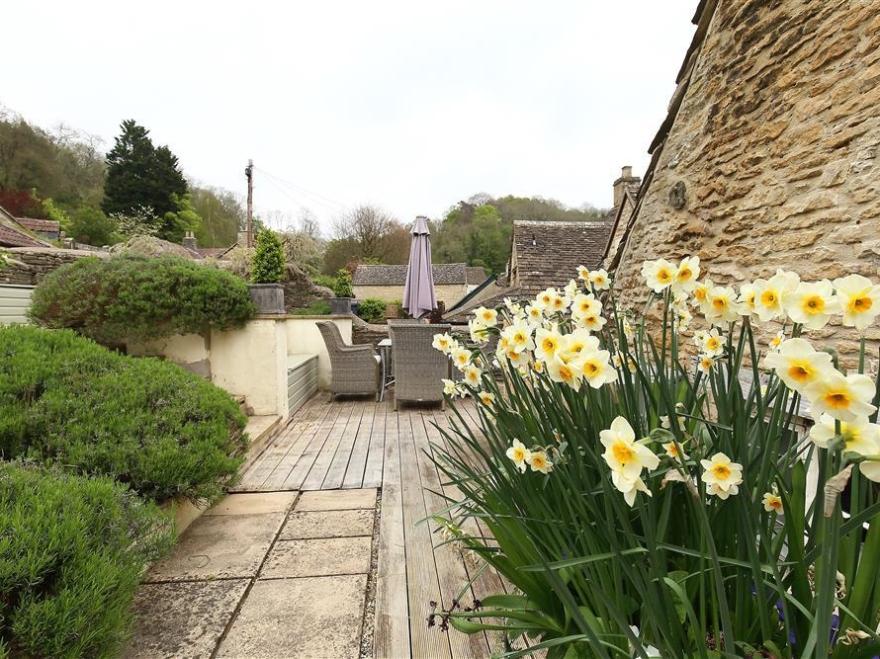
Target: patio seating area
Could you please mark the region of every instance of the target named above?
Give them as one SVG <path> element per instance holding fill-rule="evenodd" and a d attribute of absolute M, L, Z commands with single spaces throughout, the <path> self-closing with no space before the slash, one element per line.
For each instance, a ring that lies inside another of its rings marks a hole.
<path fill-rule="evenodd" d="M 432 445 L 445 441 L 438 428 L 447 428 L 454 411 L 432 406 L 401 404 L 399 413 L 394 410 L 393 391 L 383 403 L 367 396 L 329 401 L 324 393 L 313 397 L 293 417 L 243 475 L 233 494 L 201 518 L 184 534 L 174 555 L 157 567 L 145 587 L 167 600 L 176 586 L 188 588 L 184 598 L 201 585 L 208 587 L 217 579 L 227 579 L 239 586 L 212 604 L 228 609 L 211 617 L 215 627 L 200 630 L 197 648 L 215 656 L 331 656 L 419 657 L 446 658 L 487 657 L 500 646 L 500 638 L 441 630 L 442 617 L 428 618 L 451 607 L 457 596 L 462 607 L 490 594 L 505 592 L 505 585 L 495 572 L 478 570 L 426 517 L 449 506 L 443 496 L 456 497 L 456 490 L 446 485 L 431 459 Z M 182 640 L 166 638 L 161 646 L 149 646 L 155 657 L 195 653 L 191 626 L 177 620 Z M 169 625 L 164 604 L 140 600 L 139 630 Z M 314 606 L 305 622 L 302 609 L 293 602 L 298 592 L 312 602 L 340 600 L 338 606 Z M 239 542 L 249 561 L 239 572 L 221 569 L 223 561 L 236 561 L 234 543 Z M 242 638 L 243 620 L 262 619 L 258 638 Z M 473 402 L 461 401 L 458 406 L 467 423 L 475 423 Z M 257 539 L 246 537 L 253 527 L 263 534 Z M 138 636 L 139 643 L 156 636 L 152 631 Z M 221 528 L 217 524 L 234 524 L 237 529 Z"/>

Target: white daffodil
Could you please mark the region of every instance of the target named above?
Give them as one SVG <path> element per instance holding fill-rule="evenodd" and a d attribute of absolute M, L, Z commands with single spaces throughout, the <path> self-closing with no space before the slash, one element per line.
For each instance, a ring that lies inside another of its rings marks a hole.
<path fill-rule="evenodd" d="M 714 366 L 715 364 L 715 359 L 706 355 L 704 355 L 699 358 L 697 366 L 699 370 L 705 374 L 709 374 Z"/>
<path fill-rule="evenodd" d="M 467 384 L 473 387 L 477 387 L 481 385 L 482 370 L 473 364 L 471 364 L 464 368 L 464 379 Z"/>
<path fill-rule="evenodd" d="M 704 470 L 701 479 L 706 485 L 707 494 L 717 496 L 723 500 L 732 495 L 736 495 L 739 490 L 738 486 L 742 483 L 742 465 L 731 461 L 726 454 L 720 452 L 715 454 L 709 459 L 700 460 Z"/>
<path fill-rule="evenodd" d="M 548 329 L 540 328 L 536 330 L 535 339 L 535 354 L 537 358 L 546 361 L 552 359 L 560 348 L 562 343 L 562 336 L 555 327 Z"/>
<path fill-rule="evenodd" d="M 589 272 L 589 281 L 596 290 L 607 290 L 610 286 L 610 279 L 607 271 L 603 269 L 592 271 Z"/>
<path fill-rule="evenodd" d="M 580 367 L 584 378 L 591 387 L 597 389 L 608 383 L 615 382 L 618 378 L 618 372 L 610 365 L 610 352 L 605 350 L 588 350 L 581 354 L 580 363 Z"/>
<path fill-rule="evenodd" d="M 538 293 L 533 303 L 546 313 L 551 313 L 552 309 L 551 308 L 555 299 L 560 297 L 558 291 L 554 288 L 550 287 Z"/>
<path fill-rule="evenodd" d="M 874 482 L 880 483 L 880 461 L 870 460 L 859 462 L 859 470 L 865 477 Z"/>
<path fill-rule="evenodd" d="M 533 350 L 535 346 L 532 336 L 532 329 L 526 322 L 518 322 L 504 327 L 499 340 L 499 348 L 501 348 L 501 341 L 504 340 L 504 347 L 519 352 L 529 350 Z"/>
<path fill-rule="evenodd" d="M 667 443 L 662 444 L 667 456 L 677 461 L 687 460 L 688 456 L 684 451 L 680 443 L 676 444 L 676 442 L 672 441 Z"/>
<path fill-rule="evenodd" d="M 740 305 L 740 313 L 744 316 L 748 316 L 756 313 L 756 304 L 757 292 L 754 284 L 750 283 L 740 285 L 738 301 Z"/>
<path fill-rule="evenodd" d="M 605 448 L 602 456 L 612 471 L 621 473 L 626 479 L 633 480 L 639 478 L 643 469 L 654 470 L 659 465 L 660 459 L 650 449 L 643 444 L 636 441 L 634 431 L 628 421 L 623 416 L 619 416 L 614 419 L 609 429 L 600 431 L 600 441 Z"/>
<path fill-rule="evenodd" d="M 548 474 L 553 470 L 553 464 L 549 459 L 545 451 L 538 450 L 532 452 L 528 461 L 532 471 Z"/>
<path fill-rule="evenodd" d="M 816 351 L 806 339 L 794 338 L 782 342 L 777 351 L 768 353 L 765 358 L 765 366 L 774 370 L 779 378 L 791 389 L 803 393 L 807 386 L 823 378 L 834 371 L 831 357 L 828 353 Z"/>
<path fill-rule="evenodd" d="M 451 353 L 453 364 L 458 369 L 463 371 L 466 366 L 471 363 L 472 354 L 469 350 L 460 346 L 453 349 Z"/>
<path fill-rule="evenodd" d="M 832 284 L 828 279 L 817 282 L 801 282 L 793 291 L 789 291 L 784 295 L 783 302 L 789 317 L 793 322 L 798 323 L 809 329 L 820 329 L 825 326 L 833 314 L 839 313 L 840 309 L 839 301 L 834 294 L 834 289 Z"/>
<path fill-rule="evenodd" d="M 718 329 L 713 327 L 709 332 L 703 333 L 700 347 L 705 355 L 712 357 L 717 357 L 723 353 L 726 343 L 726 337 L 719 334 Z"/>
<path fill-rule="evenodd" d="M 703 312 L 705 311 L 705 307 L 708 302 L 709 296 L 709 292 L 716 286 L 711 279 L 708 277 L 701 282 L 697 281 L 692 291 L 693 299 L 693 304 Z"/>
<path fill-rule="evenodd" d="M 702 310 L 707 320 L 715 325 L 724 322 L 732 322 L 738 319 L 740 312 L 739 304 L 736 300 L 736 295 L 734 290 L 729 287 L 715 286 L 708 293 L 707 301 Z"/>
<path fill-rule="evenodd" d="M 755 296 L 755 312 L 763 323 L 776 318 L 781 317 L 784 313 L 784 299 L 787 294 L 795 290 L 800 282 L 799 276 L 795 273 L 781 270 L 777 270 L 776 274 L 768 280 L 758 279 L 754 281 Z"/>
<path fill-rule="evenodd" d="M 531 453 L 520 440 L 514 439 L 511 446 L 507 449 L 506 456 L 513 461 L 515 465 L 520 471 L 524 473 L 528 467 L 528 463 L 531 457 Z"/>
<path fill-rule="evenodd" d="M 585 329 L 592 332 L 600 332 L 607 322 L 605 318 L 599 315 L 590 315 L 585 317 L 579 318 L 575 321 L 578 327 Z"/>
<path fill-rule="evenodd" d="M 491 408 L 494 404 L 495 400 L 495 396 L 492 392 L 480 391 L 478 395 L 483 405 Z"/>
<path fill-rule="evenodd" d="M 546 311 L 549 313 L 562 313 L 567 309 L 571 299 L 566 295 L 557 293 L 550 301 Z"/>
<path fill-rule="evenodd" d="M 448 379 L 442 379 L 441 381 L 443 384 L 444 389 L 443 390 L 445 395 L 452 396 L 456 395 L 457 393 L 456 383 L 452 380 Z"/>
<path fill-rule="evenodd" d="M 864 457 L 880 456 L 880 426 L 869 422 L 867 418 L 859 418 L 849 423 L 841 421 L 839 435 L 836 430 L 837 420 L 828 414 L 821 414 L 819 418 L 809 432 L 809 439 L 821 448 L 829 448 L 832 441 L 839 436 L 842 440 L 844 444 L 844 451 L 854 453 Z"/>
<path fill-rule="evenodd" d="M 779 331 L 770 339 L 769 344 L 769 348 L 772 350 L 778 350 L 784 340 L 784 331 Z"/>
<path fill-rule="evenodd" d="M 625 502 L 631 507 L 633 507 L 637 493 L 642 492 L 652 497 L 652 493 L 640 477 L 632 478 L 627 477 L 624 473 L 617 471 L 611 471 L 612 484 L 624 495 Z"/>
<path fill-rule="evenodd" d="M 489 332 L 486 326 L 482 322 L 477 319 L 471 319 L 468 324 L 470 337 L 473 342 L 478 344 L 482 344 L 487 342 L 489 338 Z"/>
<path fill-rule="evenodd" d="M 528 304 L 525 309 L 525 315 L 528 322 L 533 325 L 540 325 L 542 322 L 544 317 L 544 313 L 542 308 L 534 304 Z"/>
<path fill-rule="evenodd" d="M 762 500 L 763 506 L 765 511 L 770 512 L 781 513 L 783 509 L 783 502 L 781 497 L 777 494 L 773 492 L 767 492 L 763 495 Z"/>
<path fill-rule="evenodd" d="M 585 282 L 589 281 L 590 272 L 589 269 L 582 265 L 577 267 L 578 278 Z"/>
<path fill-rule="evenodd" d="M 548 376 L 555 382 L 564 383 L 576 391 L 580 388 L 581 382 L 583 375 L 579 365 L 579 359 L 566 359 L 566 356 L 559 352 L 551 359 L 546 360 L 545 364 Z"/>
<path fill-rule="evenodd" d="M 530 361 L 530 357 L 528 351 L 518 351 L 512 348 L 508 348 L 508 350 L 498 357 L 504 357 L 514 368 L 521 368 L 527 366 Z"/>
<path fill-rule="evenodd" d="M 870 280 L 860 275 L 854 274 L 834 280 L 834 287 L 840 302 L 843 315 L 843 325 L 851 326 L 861 331 L 868 327 L 880 313 L 880 285 L 876 285 Z"/>
<path fill-rule="evenodd" d="M 685 293 L 690 293 L 695 287 L 701 270 L 699 257 L 694 256 L 688 257 L 681 260 L 676 269 L 672 286 L 674 290 Z"/>
<path fill-rule="evenodd" d="M 593 336 L 586 329 L 578 328 L 568 334 L 563 335 L 560 347 L 558 353 L 565 355 L 570 359 L 579 356 L 582 352 L 594 350 L 598 350 L 600 345 L 599 339 Z"/>
<path fill-rule="evenodd" d="M 578 294 L 573 298 L 571 306 L 571 315 L 576 321 L 586 317 L 600 315 L 602 311 L 602 305 L 600 301 L 595 298 L 592 294 Z"/>
<path fill-rule="evenodd" d="M 433 348 L 447 354 L 451 353 L 458 345 L 457 341 L 448 333 L 436 334 L 434 335 L 432 344 Z"/>
<path fill-rule="evenodd" d="M 677 267 L 665 259 L 659 259 L 654 261 L 645 261 L 642 266 L 641 273 L 645 280 L 648 287 L 652 289 L 655 293 L 660 293 L 674 283 L 677 271 Z"/>
<path fill-rule="evenodd" d="M 497 310 L 480 306 L 473 312 L 476 320 L 480 322 L 483 327 L 494 327 L 497 323 L 498 314 Z"/>
<path fill-rule="evenodd" d="M 570 300 L 574 298 L 578 294 L 579 286 L 576 280 L 571 279 L 565 287 L 563 291 L 566 298 Z"/>
<path fill-rule="evenodd" d="M 852 374 L 845 376 L 832 368 L 832 371 L 824 374 L 805 388 L 804 396 L 810 401 L 814 414 L 827 414 L 838 420 L 846 422 L 856 422 L 859 418 L 871 415 L 877 409 L 871 402 L 875 393 L 875 387 L 871 378 L 863 374 Z"/>

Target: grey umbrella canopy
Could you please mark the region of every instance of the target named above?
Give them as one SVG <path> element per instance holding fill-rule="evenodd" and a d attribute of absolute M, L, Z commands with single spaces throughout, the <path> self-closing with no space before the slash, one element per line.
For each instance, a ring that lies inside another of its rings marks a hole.
<path fill-rule="evenodd" d="M 413 224 L 411 247 L 405 282 L 403 300 L 403 307 L 413 318 L 419 318 L 437 307 L 435 296 L 431 257 L 430 233 L 426 217 L 418 216 Z"/>

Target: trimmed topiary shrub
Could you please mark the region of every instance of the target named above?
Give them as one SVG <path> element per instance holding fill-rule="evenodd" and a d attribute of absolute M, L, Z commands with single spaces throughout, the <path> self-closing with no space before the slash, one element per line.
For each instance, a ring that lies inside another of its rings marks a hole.
<path fill-rule="evenodd" d="M 284 272 L 285 260 L 283 245 L 276 233 L 265 228 L 256 235 L 251 277 L 254 283 L 277 283 L 281 281 Z"/>
<path fill-rule="evenodd" d="M 385 318 L 386 304 L 383 300 L 375 298 L 368 298 L 359 302 L 358 316 L 368 323 L 377 323 Z"/>
<path fill-rule="evenodd" d="M 111 476 L 146 497 L 160 501 L 181 495 L 197 502 L 216 498 L 235 475 L 247 442 L 241 431 L 247 421 L 234 400 L 227 393 L 199 377 L 171 363 L 149 358 L 134 358 L 114 353 L 69 331 L 50 331 L 28 326 L 0 327 L 0 458 L 26 457 L 86 474 Z"/>
<path fill-rule="evenodd" d="M 352 277 L 348 270 L 343 268 L 338 271 L 336 277 L 333 287 L 334 294 L 339 298 L 353 297 Z"/>
<path fill-rule="evenodd" d="M 173 524 L 154 504 L 145 502 L 131 491 L 109 479 L 88 478 L 49 472 L 16 464 L 0 463 L 0 656 L 27 657 L 104 657 L 117 655 L 125 641 L 130 623 L 130 606 L 145 566 L 169 548 L 173 539 Z"/>
<path fill-rule="evenodd" d="M 155 258 L 122 255 L 109 258 L 88 257 L 62 267 L 45 277 L 34 291 L 29 314 L 34 321 L 48 328 L 69 328 L 106 345 L 120 345 L 127 341 L 144 341 L 177 334 L 202 333 L 212 329 L 229 329 L 243 324 L 256 313 L 245 282 L 231 273 L 176 257 L 166 256 Z"/>

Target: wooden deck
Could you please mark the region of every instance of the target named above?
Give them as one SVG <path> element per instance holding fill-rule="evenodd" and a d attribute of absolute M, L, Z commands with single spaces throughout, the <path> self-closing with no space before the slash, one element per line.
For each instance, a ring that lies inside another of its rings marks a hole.
<path fill-rule="evenodd" d="M 381 509 L 378 539 L 378 566 L 376 575 L 374 649 L 375 657 L 458 658 L 488 656 L 499 648 L 500 640 L 496 635 L 464 635 L 450 628 L 448 634 L 427 622 L 431 613 L 451 608 L 454 597 L 464 590 L 460 598 L 461 606 L 472 606 L 473 599 L 507 590 L 498 575 L 486 569 L 479 576 L 453 545 L 445 543 L 434 521 L 423 522 L 428 516 L 448 506 L 440 494 L 458 498 L 454 489 L 444 483 L 429 456 L 432 445 L 445 441 L 437 428 L 448 424 L 447 413 L 432 408 L 393 409 L 393 403 L 359 399 L 327 402 L 325 394 L 319 394 L 305 405 L 245 473 L 237 491 L 317 490 L 347 488 L 381 488 Z M 470 403 L 464 403 L 464 409 L 471 415 Z M 476 575 L 472 588 L 465 586 Z"/>

